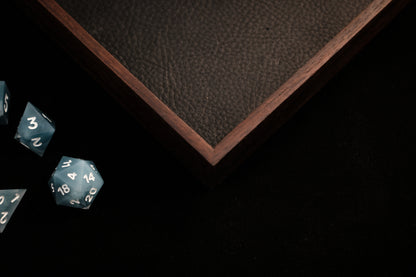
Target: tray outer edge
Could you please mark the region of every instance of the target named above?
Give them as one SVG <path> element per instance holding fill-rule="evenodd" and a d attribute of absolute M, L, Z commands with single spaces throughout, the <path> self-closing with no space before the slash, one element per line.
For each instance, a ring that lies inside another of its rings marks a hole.
<path fill-rule="evenodd" d="M 285 122 L 318 91 L 367 43 L 411 0 L 375 0 L 286 82 L 213 148 L 197 133 L 162 102 L 121 64 L 53 0 L 17 0 L 24 10 L 32 17 L 88 72 L 131 114 L 153 135 L 170 150 L 205 183 L 211 186 L 220 182 Z"/>

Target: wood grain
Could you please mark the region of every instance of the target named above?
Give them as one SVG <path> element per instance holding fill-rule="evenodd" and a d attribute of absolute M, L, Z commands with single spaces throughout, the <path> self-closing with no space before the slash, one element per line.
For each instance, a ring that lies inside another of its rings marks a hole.
<path fill-rule="evenodd" d="M 186 164 L 201 180 L 210 185 L 218 183 L 285 122 L 337 72 L 384 26 L 407 4 L 410 0 L 375 0 L 358 16 L 349 24 L 286 82 L 234 129 L 213 149 L 206 141 L 167 106 L 162 102 L 139 80 L 86 31 L 63 9 L 53 0 L 20 0 L 22 7 L 48 32 L 129 112 L 151 133 Z"/>

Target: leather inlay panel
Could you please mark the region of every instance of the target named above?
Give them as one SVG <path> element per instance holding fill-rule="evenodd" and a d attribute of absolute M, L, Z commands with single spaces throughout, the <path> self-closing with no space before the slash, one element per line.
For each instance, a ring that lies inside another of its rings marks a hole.
<path fill-rule="evenodd" d="M 370 4 L 372 0 L 279 0 L 275 1 L 237 0 L 174 1 L 170 0 L 56 0 L 60 5 L 75 19 L 101 44 L 160 99 L 210 144 L 214 146 L 244 119 L 339 32 L 355 17 Z"/>

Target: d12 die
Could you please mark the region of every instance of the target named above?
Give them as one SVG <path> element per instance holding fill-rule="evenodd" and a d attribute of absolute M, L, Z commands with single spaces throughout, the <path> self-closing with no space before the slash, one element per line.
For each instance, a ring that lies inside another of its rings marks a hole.
<path fill-rule="evenodd" d="M 49 181 L 49 186 L 55 199 L 57 205 L 61 205 L 66 206 L 85 209 L 89 209 L 93 201 L 104 183 L 102 178 L 92 161 L 85 160 L 63 156 L 51 177 Z"/>
<path fill-rule="evenodd" d="M 50 142 L 55 131 L 55 124 L 44 114 L 38 109 L 29 102 L 28 102 L 22 117 L 19 124 L 15 138 L 22 144 L 40 156 L 44 156 L 43 155 L 47 147 Z"/>
<path fill-rule="evenodd" d="M 12 189 L 10 190 L 0 190 L 0 233 L 2 233 L 19 203 L 26 191 L 26 189 Z"/>
<path fill-rule="evenodd" d="M 8 113 L 10 97 L 10 93 L 5 82 L 6 81 L 0 81 L 0 123 L 1 125 L 5 125 L 8 124 Z"/>

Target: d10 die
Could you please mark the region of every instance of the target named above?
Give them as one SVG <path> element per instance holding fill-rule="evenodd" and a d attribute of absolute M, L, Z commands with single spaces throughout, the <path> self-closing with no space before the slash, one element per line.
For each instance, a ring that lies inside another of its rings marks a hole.
<path fill-rule="evenodd" d="M 43 155 L 55 131 L 55 124 L 44 114 L 38 109 L 29 102 L 28 102 L 22 117 L 19 124 L 15 138 L 22 144 L 40 156 L 44 156 Z"/>
<path fill-rule="evenodd" d="M 26 189 L 12 189 L 10 190 L 0 190 L 0 233 L 2 233 L 19 203 L 26 191 Z"/>
<path fill-rule="evenodd" d="M 4 81 L 0 81 L 0 124 L 3 125 L 9 124 L 8 123 L 8 113 L 10 97 L 10 93 L 5 82 Z"/>
<path fill-rule="evenodd" d="M 104 183 L 102 178 L 92 161 L 85 160 L 63 156 L 51 177 L 49 181 L 49 186 L 55 199 L 57 205 L 61 205 L 66 206 L 85 209 L 89 209 L 93 201 Z"/>

